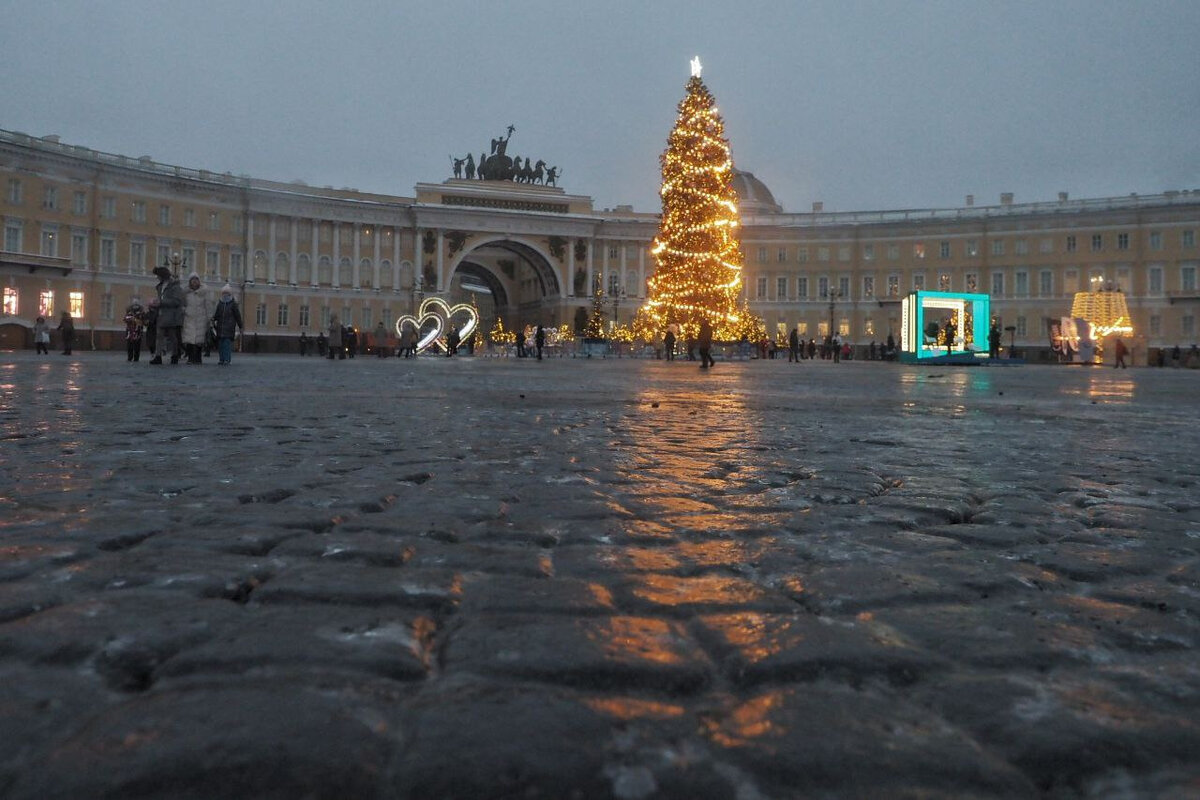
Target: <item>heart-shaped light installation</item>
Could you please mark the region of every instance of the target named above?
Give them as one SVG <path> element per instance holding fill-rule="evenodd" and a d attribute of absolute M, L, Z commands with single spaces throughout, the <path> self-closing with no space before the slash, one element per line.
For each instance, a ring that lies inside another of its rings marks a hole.
<path fill-rule="evenodd" d="M 402 315 L 396 319 L 395 328 L 398 336 L 403 336 L 405 326 L 410 325 L 419 333 L 428 323 L 433 322 L 433 327 L 419 338 L 416 348 L 418 353 L 432 346 L 442 351 L 446 351 L 446 346 L 442 340 L 443 334 L 448 330 L 457 330 L 460 341 L 464 340 L 478 328 L 478 313 L 471 305 L 463 304 L 451 306 L 439 297 L 429 297 L 422 302 L 416 315 Z M 452 321 L 454 316 L 466 314 L 466 321 L 456 328 Z"/>

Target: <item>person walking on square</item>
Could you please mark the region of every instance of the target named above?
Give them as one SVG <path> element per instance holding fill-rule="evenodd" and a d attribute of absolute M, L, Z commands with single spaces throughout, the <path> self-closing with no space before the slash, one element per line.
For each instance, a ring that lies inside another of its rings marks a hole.
<path fill-rule="evenodd" d="M 377 325 L 374 334 L 374 343 L 377 357 L 381 358 L 385 357 L 386 344 L 387 338 L 387 332 L 382 320 Z"/>
<path fill-rule="evenodd" d="M 952 319 L 946 321 L 944 327 L 945 341 L 947 349 L 947 355 L 951 354 L 955 343 L 955 338 L 957 334 L 956 326 Z"/>
<path fill-rule="evenodd" d="M 309 341 L 306 332 L 302 331 L 299 341 L 299 353 L 302 358 L 308 355 Z"/>
<path fill-rule="evenodd" d="M 319 331 L 316 339 L 317 355 L 322 358 L 326 356 L 327 348 L 327 341 L 323 331 Z"/>
<path fill-rule="evenodd" d="M 48 347 L 50 339 L 49 329 L 44 317 L 40 316 L 36 320 L 33 330 L 35 345 L 35 354 L 49 354 Z"/>
<path fill-rule="evenodd" d="M 330 317 L 328 344 L 328 359 L 333 360 L 335 356 L 339 359 L 344 360 L 346 356 L 343 346 L 342 329 L 338 316 L 335 314 Z"/>
<path fill-rule="evenodd" d="M 342 335 L 343 352 L 351 359 L 355 358 L 358 345 L 357 330 L 352 326 L 343 326 Z"/>
<path fill-rule="evenodd" d="M 789 333 L 788 343 L 789 353 L 789 363 L 794 362 L 799 363 L 799 335 L 797 330 L 794 326 Z"/>
<path fill-rule="evenodd" d="M 61 315 L 60 322 L 57 328 L 61 333 L 63 349 L 62 354 L 68 356 L 72 354 L 72 350 L 75 332 L 73 318 L 68 310 L 64 310 Z"/>
<path fill-rule="evenodd" d="M 1127 368 L 1125 358 L 1128 352 L 1128 348 L 1120 337 L 1117 337 L 1114 348 L 1115 358 L 1114 368 Z"/>
<path fill-rule="evenodd" d="M 152 303 L 152 308 L 157 311 L 156 324 L 156 353 L 150 364 L 162 364 L 164 355 L 169 356 L 171 364 L 177 364 L 179 360 L 180 334 L 183 322 L 184 292 L 179 281 L 168 266 L 159 266 L 154 269 L 154 273 L 159 279 L 156 289 L 157 298 Z M 181 262 L 177 253 L 171 257 L 171 264 L 177 265 Z"/>
<path fill-rule="evenodd" d="M 542 360 L 543 356 L 543 350 L 546 338 L 545 333 L 544 326 L 539 322 L 536 329 L 535 338 L 535 345 L 537 352 L 537 360 Z"/>
<path fill-rule="evenodd" d="M 184 295 L 183 313 L 182 340 L 188 364 L 202 364 L 202 352 L 207 338 L 212 311 L 208 295 L 197 272 L 192 272 L 188 280 L 188 285 Z"/>
<path fill-rule="evenodd" d="M 711 355 L 713 332 L 711 324 L 707 318 L 702 318 L 699 327 L 699 331 L 697 339 L 697 343 L 701 358 L 701 369 L 706 368 L 716 365 Z"/>
<path fill-rule="evenodd" d="M 227 283 L 222 287 L 219 300 L 212 315 L 212 319 L 215 324 L 218 344 L 219 365 L 227 365 L 231 363 L 233 341 L 237 331 L 243 329 L 243 322 L 238 305 L 234 297 L 232 286 Z"/>
<path fill-rule="evenodd" d="M 997 324 L 993 322 L 989 330 L 988 336 L 989 354 L 989 358 L 995 359 L 999 358 L 1001 343 L 1001 333 Z"/>
<path fill-rule="evenodd" d="M 126 328 L 125 338 L 127 345 L 127 361 L 135 362 L 140 360 L 141 345 L 144 332 L 144 311 L 138 299 L 134 298 L 126 310 L 124 321 Z"/>
<path fill-rule="evenodd" d="M 676 336 L 673 325 L 668 325 L 664 340 L 664 348 L 666 356 L 666 360 L 673 361 L 675 356 Z"/>

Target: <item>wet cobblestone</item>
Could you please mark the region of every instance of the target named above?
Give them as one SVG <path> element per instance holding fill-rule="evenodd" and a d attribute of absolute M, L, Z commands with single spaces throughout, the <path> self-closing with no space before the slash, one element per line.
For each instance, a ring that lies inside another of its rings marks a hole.
<path fill-rule="evenodd" d="M 1033 367 L 956 369 L 854 363 L 723 362 L 707 374 L 686 362 L 550 359 L 321 360 L 237 354 L 231 368 L 133 365 L 113 353 L 70 358 L 0 353 L 0 742 L 0 797 L 450 798 L 1169 797 L 1200 797 L 1200 431 L 1197 372 Z"/>

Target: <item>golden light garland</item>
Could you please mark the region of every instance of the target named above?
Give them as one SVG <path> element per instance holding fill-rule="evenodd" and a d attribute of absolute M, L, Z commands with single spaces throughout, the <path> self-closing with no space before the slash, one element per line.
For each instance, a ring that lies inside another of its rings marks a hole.
<path fill-rule="evenodd" d="M 662 211 L 660 228 L 650 252 L 656 263 L 655 274 L 648 280 L 648 299 L 638 312 L 630 333 L 646 340 L 660 338 L 669 323 L 679 324 L 684 336 L 696 336 L 702 318 L 711 322 L 718 340 L 737 340 L 766 327 L 741 298 L 743 255 L 735 235 L 739 225 L 737 199 L 732 183 L 733 163 L 722 120 L 712 96 L 699 76 L 698 63 L 694 63 L 685 98 L 679 103 L 676 123 L 668 138 L 668 146 L 660 158 Z"/>

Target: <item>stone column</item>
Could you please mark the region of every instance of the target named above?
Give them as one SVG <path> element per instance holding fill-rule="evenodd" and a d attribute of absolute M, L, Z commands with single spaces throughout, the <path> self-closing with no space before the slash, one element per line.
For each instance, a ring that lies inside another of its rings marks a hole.
<path fill-rule="evenodd" d="M 297 219 L 293 218 L 291 222 L 290 252 L 289 277 L 288 284 L 294 286 L 297 284 L 297 273 L 298 267 L 297 263 L 298 253 L 298 247 L 297 243 L 298 231 Z"/>
<path fill-rule="evenodd" d="M 276 249 L 276 218 L 272 214 L 269 219 L 269 241 L 268 264 L 268 283 L 272 285 L 276 283 L 275 267 Z"/>
<path fill-rule="evenodd" d="M 372 228 L 374 232 L 373 277 L 372 288 L 377 290 L 380 286 L 380 271 L 381 241 L 382 231 L 377 225 Z"/>
<path fill-rule="evenodd" d="M 254 278 L 255 247 L 254 230 L 254 214 L 247 212 L 246 230 L 247 244 L 246 253 L 243 259 L 243 282 L 253 282 Z"/>
<path fill-rule="evenodd" d="M 443 231 L 439 228 L 437 232 L 436 258 L 437 285 L 436 290 L 441 292 L 445 284 L 445 277 L 443 273 L 444 265 L 444 260 L 443 256 L 444 250 L 444 238 Z"/>
<path fill-rule="evenodd" d="M 568 256 L 567 269 L 568 273 L 567 280 L 567 294 L 570 298 L 575 296 L 574 282 L 575 264 L 575 239 L 571 238 L 568 242 Z"/>
<path fill-rule="evenodd" d="M 394 252 L 393 259 L 393 293 L 399 293 L 401 288 L 399 272 L 401 259 L 400 241 L 401 237 L 401 229 L 397 227 L 393 229 L 393 248 Z"/>
<path fill-rule="evenodd" d="M 361 287 L 360 278 L 360 268 L 359 264 L 360 258 L 361 236 L 361 223 L 354 223 L 353 257 L 352 258 L 352 285 L 353 289 L 357 290 Z"/>
<path fill-rule="evenodd" d="M 414 290 L 418 287 L 423 291 L 424 289 L 424 272 L 423 229 L 417 226 L 414 230 Z"/>
<path fill-rule="evenodd" d="M 340 285 L 340 234 L 341 226 L 339 222 L 333 221 L 333 243 L 332 266 L 332 287 L 337 289 Z"/>
<path fill-rule="evenodd" d="M 318 268 L 319 260 L 319 233 L 320 219 L 313 219 L 312 222 L 310 258 L 310 284 L 315 287 L 319 282 L 319 272 Z"/>

